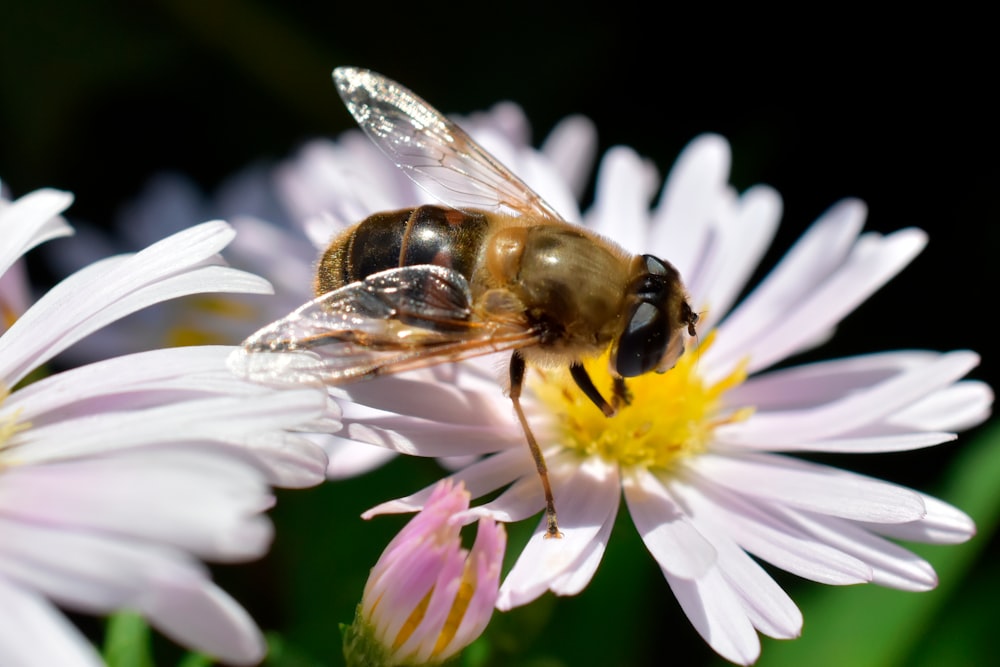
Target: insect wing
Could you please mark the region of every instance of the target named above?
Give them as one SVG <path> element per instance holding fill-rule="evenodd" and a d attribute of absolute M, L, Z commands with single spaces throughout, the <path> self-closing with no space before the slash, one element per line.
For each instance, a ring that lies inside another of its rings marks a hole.
<path fill-rule="evenodd" d="M 404 86 L 369 70 L 341 66 L 333 71 L 333 79 L 343 101 L 360 126 L 371 139 L 407 176 L 441 202 L 457 208 L 469 207 L 497 211 L 505 208 L 514 213 L 558 220 L 563 218 L 534 191 L 473 140 L 468 134 Z"/>
<path fill-rule="evenodd" d="M 255 381 L 276 384 L 320 384 L 335 385 L 534 344 L 539 335 L 517 319 L 484 322 L 474 315 L 468 283 L 462 275 L 450 269 L 433 265 L 420 265 L 386 270 L 314 299 L 249 337 L 230 357 L 229 366 L 237 374 Z"/>

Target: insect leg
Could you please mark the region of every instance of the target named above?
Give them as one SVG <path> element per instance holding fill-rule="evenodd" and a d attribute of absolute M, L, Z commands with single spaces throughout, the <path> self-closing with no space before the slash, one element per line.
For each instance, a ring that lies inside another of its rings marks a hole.
<path fill-rule="evenodd" d="M 510 395 L 516 414 L 521 425 L 542 484 L 546 503 L 547 528 L 545 538 L 559 538 L 563 535 L 558 528 L 554 499 L 548 477 L 547 467 L 542 453 L 534 437 L 520 404 L 520 397 L 526 368 L 524 359 L 516 350 L 512 355 L 509 368 L 510 378 Z"/>
<path fill-rule="evenodd" d="M 585 367 L 579 363 L 575 363 L 570 366 L 570 373 L 577 385 L 583 392 L 603 413 L 607 417 L 611 417 L 615 415 L 617 406 L 613 406 L 607 402 L 596 387 L 586 371 Z"/>
<path fill-rule="evenodd" d="M 623 406 L 631 405 L 632 400 L 632 394 L 626 385 L 625 379 L 619 376 L 615 376 L 613 382 L 613 395 L 611 403 L 615 410 Z"/>

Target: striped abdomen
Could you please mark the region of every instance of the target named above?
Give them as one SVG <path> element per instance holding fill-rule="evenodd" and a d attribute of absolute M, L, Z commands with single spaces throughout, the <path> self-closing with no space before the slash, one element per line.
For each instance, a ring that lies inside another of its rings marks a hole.
<path fill-rule="evenodd" d="M 324 294 L 347 284 L 361 280 L 374 273 L 393 268 L 422 264 L 433 264 L 454 269 L 469 279 L 476 264 L 488 227 L 486 215 L 437 206 L 427 205 L 416 208 L 374 214 L 345 232 L 330 245 L 321 258 L 317 271 L 315 289 L 317 295 Z"/>

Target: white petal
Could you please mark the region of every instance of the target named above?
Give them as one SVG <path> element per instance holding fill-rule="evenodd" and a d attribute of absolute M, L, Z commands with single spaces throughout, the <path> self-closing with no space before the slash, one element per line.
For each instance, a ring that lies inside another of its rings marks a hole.
<path fill-rule="evenodd" d="M 870 234 L 862 236 L 843 265 L 820 285 L 814 285 L 804 300 L 797 305 L 785 304 L 782 317 L 742 351 L 742 355 L 751 357 L 748 369 L 751 373 L 768 367 L 808 347 L 825 337 L 830 329 L 912 261 L 926 245 L 927 235 L 918 229 L 904 229 L 881 238 Z"/>
<path fill-rule="evenodd" d="M 603 557 L 614 523 L 614 517 L 616 513 L 611 513 L 608 520 L 604 522 L 595 537 L 580 555 L 573 567 L 569 568 L 561 575 L 554 578 L 550 585 L 550 590 L 557 595 L 566 596 L 576 595 L 583 591 L 592 579 Z"/>
<path fill-rule="evenodd" d="M 16 260 L 38 244 L 51 238 L 72 234 L 72 229 L 58 215 L 72 204 L 73 198 L 71 193 L 48 189 L 41 189 L 23 196 L 0 209 L 0 236 L 4 241 L 0 248 L 0 275 L 4 274 Z"/>
<path fill-rule="evenodd" d="M 0 664 L 15 666 L 38 665 L 57 665 L 61 667 L 104 667 L 105 663 L 94 648 L 72 623 L 47 600 L 31 591 L 23 588 L 0 576 Z"/>
<path fill-rule="evenodd" d="M 828 404 L 860 390 L 866 389 L 905 372 L 926 366 L 942 356 L 937 352 L 907 350 L 870 354 L 800 365 L 755 375 L 726 393 L 726 400 L 733 406 L 752 405 L 759 411 L 789 411 Z"/>
<path fill-rule="evenodd" d="M 328 467 L 328 458 L 322 447 L 304 435 L 272 431 L 229 441 L 253 456 L 256 462 L 266 473 L 268 483 L 274 486 L 285 488 L 306 488 L 318 485 L 325 480 Z"/>
<path fill-rule="evenodd" d="M 216 397 L 155 406 L 140 410 L 114 411 L 114 406 L 107 406 L 105 412 L 70 419 L 32 428 L 16 435 L 5 450 L 0 451 L 0 457 L 30 463 L 106 452 L 134 446 L 147 446 L 159 443 L 210 441 L 235 444 L 266 431 L 293 427 L 320 414 L 325 397 L 316 390 L 278 392 L 274 394 L 239 398 Z M 325 455 L 318 453 L 323 459 L 320 467 L 325 468 Z"/>
<path fill-rule="evenodd" d="M 708 312 L 699 323 L 701 330 L 708 331 L 726 314 L 745 287 L 748 280 L 770 245 L 777 229 L 782 207 L 780 196 L 771 187 L 757 186 L 748 190 L 730 206 L 721 206 L 718 223 L 720 231 L 716 236 L 719 248 L 712 255 L 712 266 L 707 266 L 699 272 L 697 280 L 692 279 L 687 285 L 697 309 L 707 308 Z"/>
<path fill-rule="evenodd" d="M 764 634 L 779 639 L 789 639 L 797 637 L 801 634 L 803 621 L 802 613 L 791 599 L 760 565 L 740 548 L 727 549 L 720 555 L 719 568 L 726 580 L 743 602 L 744 609 L 755 628 Z"/>
<path fill-rule="evenodd" d="M 817 539 L 853 555 L 871 566 L 873 574 L 872 582 L 878 585 L 912 591 L 925 591 L 933 589 L 937 584 L 937 577 L 931 565 L 923 559 L 901 547 L 869 532 L 857 525 L 844 520 L 795 512 L 800 525 L 814 534 Z"/>
<path fill-rule="evenodd" d="M 801 302 L 843 262 L 861 229 L 867 211 L 863 203 L 856 200 L 846 200 L 835 205 L 822 215 L 796 243 L 769 274 L 737 308 L 730 313 L 720 328 L 719 338 L 703 362 L 717 363 L 723 367 L 730 367 L 744 357 L 754 341 L 788 317 L 789 308 Z"/>
<path fill-rule="evenodd" d="M 597 150 L 597 131 L 592 121 L 581 114 L 564 118 L 558 122 L 548 135 L 542 145 L 541 151 L 565 181 L 574 197 L 579 201 L 588 185 Z"/>
<path fill-rule="evenodd" d="M 110 538 L 101 534 L 48 529 L 1 520 L 3 533 L 17 543 L 0 545 L 0 572 L 33 588 L 70 608 L 91 613 L 106 613 L 126 608 L 142 612 L 154 626 L 183 645 L 212 654 L 235 664 L 253 664 L 263 657 L 264 644 L 261 634 L 247 614 L 208 579 L 206 569 L 183 554 L 167 548 Z"/>
<path fill-rule="evenodd" d="M 498 521 L 509 522 L 520 521 L 536 515 L 545 505 L 544 495 L 537 477 L 537 472 L 526 470 L 520 477 L 494 499 L 475 508 L 477 515 L 488 516 Z M 549 474 L 551 484 L 555 485 L 555 480 L 559 478 L 552 469 L 552 461 L 548 461 L 550 469 Z"/>
<path fill-rule="evenodd" d="M 674 163 L 664 185 L 659 204 L 655 210 L 648 247 L 641 250 L 668 259 L 689 282 L 697 270 L 697 260 L 703 256 L 710 237 L 714 232 L 712 226 L 722 197 L 728 196 L 729 189 L 727 183 L 731 160 L 729 144 L 722 136 L 707 133 L 695 138 L 684 149 Z"/>
<path fill-rule="evenodd" d="M 647 470 L 635 469 L 624 475 L 623 488 L 631 517 L 646 546 L 662 569 L 680 578 L 695 579 L 704 575 L 715 563 L 717 555 L 714 548 L 699 532 L 697 528 L 663 485 Z"/>
<path fill-rule="evenodd" d="M 722 456 L 711 454 L 705 454 L 690 462 L 691 468 L 709 480 L 743 494 L 819 513 L 850 519 L 880 523 L 899 523 L 921 519 L 926 512 L 920 495 L 911 490 L 868 477 L 829 467 L 776 455 L 752 454 L 737 456 Z"/>
<path fill-rule="evenodd" d="M 11 396 L 9 405 L 21 411 L 22 418 L 37 426 L 71 417 L 93 414 L 109 405 L 99 399 L 114 397 L 114 407 L 124 409 L 162 403 L 166 391 L 175 400 L 182 400 L 186 394 L 192 399 L 213 395 L 264 395 L 274 390 L 236 378 L 225 366 L 225 358 L 233 348 L 224 346 L 193 346 L 160 349 L 114 357 L 51 375 L 20 389 Z"/>
<path fill-rule="evenodd" d="M 810 439 L 829 438 L 861 428 L 896 412 L 927 395 L 956 381 L 979 363 L 979 356 L 971 352 L 954 352 L 942 355 L 930 363 L 908 370 L 880 383 L 854 392 L 823 406 L 794 411 L 757 412 L 746 421 L 720 427 L 718 431 L 720 439 L 726 442 L 758 442 L 769 441 L 777 445 L 794 443 Z"/>
<path fill-rule="evenodd" d="M 783 510 L 725 490 L 704 479 L 695 478 L 696 483 L 690 486 L 678 479 L 670 486 L 693 514 L 696 525 L 718 544 L 724 536 L 744 549 L 782 569 L 811 580 L 834 585 L 866 583 L 872 579 L 871 568 L 860 560 L 822 543 L 787 519 Z"/>
<path fill-rule="evenodd" d="M 328 456 L 328 463 L 326 473 L 327 479 L 334 480 L 353 478 L 380 467 L 396 456 L 396 452 L 384 448 L 339 437 L 334 435 L 320 439 L 318 443 L 326 452 Z"/>
<path fill-rule="evenodd" d="M 959 544 L 971 539 L 976 533 L 976 526 L 970 517 L 960 510 L 936 498 L 921 493 L 927 512 L 926 516 L 918 521 L 899 524 L 861 524 L 870 530 L 886 536 L 902 540 L 938 544 Z"/>
<path fill-rule="evenodd" d="M 538 529 L 525 547 L 501 586 L 497 604 L 498 609 L 508 609 L 528 603 L 549 589 L 553 582 L 593 556 L 591 550 L 605 522 L 613 522 L 617 511 L 620 488 L 617 472 L 595 457 L 582 461 L 572 477 L 556 477 L 551 474 L 560 529 L 564 537 L 557 539 L 545 538 L 545 521 L 544 516 Z"/>
<path fill-rule="evenodd" d="M 266 517 L 257 515 L 270 506 L 273 500 L 261 471 L 220 448 L 204 445 L 198 448 L 144 449 L 106 457 L 46 466 L 16 466 L 5 472 L 0 489 L 0 509 L 5 516 L 43 524 L 67 526 L 171 544 L 214 560 L 237 561 L 261 556 L 270 544 L 272 529 Z"/>
<path fill-rule="evenodd" d="M 681 501 L 692 510 L 700 533 L 712 544 L 717 553 L 717 565 L 725 580 L 742 601 L 744 609 L 755 628 L 767 635 L 777 638 L 789 638 L 799 636 L 802 626 L 802 614 L 792 600 L 759 564 L 751 558 L 733 538 L 731 529 L 736 524 L 728 518 L 720 518 L 721 507 L 716 506 L 697 489 L 675 479 L 671 489 L 679 493 Z"/>
<path fill-rule="evenodd" d="M 618 145 L 605 153 L 599 168 L 594 207 L 587 212 L 587 223 L 594 231 L 626 248 L 629 252 L 638 253 L 646 251 L 643 245 L 648 218 L 648 210 L 658 176 L 650 163 L 642 160 L 633 150 Z"/>
<path fill-rule="evenodd" d="M 246 611 L 227 594 L 209 581 L 199 582 L 185 578 L 175 579 L 165 577 L 157 580 L 142 608 L 154 627 L 165 635 L 182 645 L 218 658 L 220 662 L 237 665 L 256 665 L 264 658 L 266 645 L 262 634 Z"/>
<path fill-rule="evenodd" d="M 362 419 L 357 418 L 358 411 L 352 406 L 345 405 L 343 428 L 338 435 L 358 442 L 385 448 L 408 455 L 435 457 L 490 454 L 498 450 L 523 446 L 516 433 L 506 427 L 500 428 L 490 425 L 479 426 L 450 424 L 395 415 L 376 417 L 369 415 Z"/>
<path fill-rule="evenodd" d="M 680 578 L 663 572 L 674 594 L 691 623 L 706 642 L 725 659 L 741 665 L 749 665 L 756 661 L 760 652 L 759 638 L 738 597 L 716 567 L 698 580 Z"/>
<path fill-rule="evenodd" d="M 908 429 L 961 431 L 975 426 L 986 420 L 990 415 L 994 397 L 993 391 L 987 384 L 977 381 L 963 381 L 942 389 L 912 404 L 887 418 L 888 424 Z"/>
<path fill-rule="evenodd" d="M 232 238 L 232 229 L 223 222 L 203 224 L 168 238 L 136 254 L 109 258 L 93 264 L 61 281 L 33 305 L 0 339 L 0 376 L 12 385 L 35 367 L 45 362 L 81 338 L 126 315 L 163 300 L 189 294 L 225 290 L 265 293 L 270 291 L 270 285 L 261 278 L 225 267 L 202 265 L 220 260 L 213 254 Z M 150 252 L 158 249 L 164 251 L 162 257 Z"/>
<path fill-rule="evenodd" d="M 956 436 L 951 433 L 909 433 L 900 435 L 864 437 L 821 440 L 809 440 L 793 443 L 768 443 L 764 440 L 747 442 L 741 441 L 731 443 L 721 439 L 717 444 L 720 450 L 728 446 L 736 450 L 753 450 L 778 452 L 787 451 L 831 452 L 846 453 L 879 453 L 905 451 L 929 447 L 955 440 Z"/>
<path fill-rule="evenodd" d="M 51 598 L 59 604 L 78 611 L 101 614 L 124 608 L 140 608 L 152 576 L 158 572 L 176 571 L 177 575 L 202 580 L 206 579 L 207 571 L 201 564 L 180 551 L 164 545 L 156 545 L 93 532 L 76 531 L 0 518 L 0 527 L 7 538 L 0 546 L 0 573 Z M 64 554 L 73 554 L 73 558 L 66 558 Z"/>
<path fill-rule="evenodd" d="M 462 481 L 473 498 L 477 498 L 507 485 L 519 478 L 537 474 L 526 447 L 505 451 L 483 459 L 445 478 L 449 480 Z M 381 514 L 406 513 L 420 510 L 437 486 L 436 482 L 411 495 L 383 503 L 364 512 L 361 517 L 368 519 Z"/>
<path fill-rule="evenodd" d="M 335 390 L 333 394 L 338 400 L 354 402 L 357 406 L 345 406 L 345 412 L 355 419 L 360 419 L 368 415 L 403 415 L 432 421 L 470 425 L 501 424 L 517 428 L 508 402 L 503 399 L 501 389 L 491 377 L 485 378 L 475 373 L 475 367 L 449 365 L 449 368 L 437 369 L 439 373 L 452 372 L 441 376 L 430 372 L 419 372 L 375 379 Z"/>

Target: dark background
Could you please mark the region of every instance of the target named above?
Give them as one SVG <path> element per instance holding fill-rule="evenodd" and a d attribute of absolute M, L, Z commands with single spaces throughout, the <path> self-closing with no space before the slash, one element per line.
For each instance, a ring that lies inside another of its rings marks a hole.
<path fill-rule="evenodd" d="M 526 2 L 475 5 L 160 1 L 141 5 L 113 0 L 9 2 L 0 16 L 0 178 L 18 196 L 43 185 L 67 189 L 77 195 L 68 217 L 106 225 L 154 172 L 173 169 L 189 175 L 208 191 L 235 171 L 255 161 L 286 158 L 304 139 L 335 135 L 351 124 L 330 82 L 330 70 L 344 63 L 372 68 L 404 83 L 444 112 L 464 113 L 510 98 L 524 107 L 537 139 L 568 113 L 584 113 L 597 123 L 602 148 L 625 143 L 653 159 L 665 174 L 676 154 L 697 133 L 718 131 L 730 140 L 734 155 L 732 182 L 740 189 L 766 182 L 779 190 L 786 206 L 780 234 L 766 263 L 768 267 L 807 226 L 838 198 L 857 195 L 869 204 L 869 230 L 890 231 L 917 225 L 930 233 L 930 247 L 906 271 L 845 321 L 835 341 L 810 358 L 826 357 L 899 348 L 976 349 L 985 359 L 972 376 L 995 384 L 998 373 L 994 327 L 996 252 L 999 244 L 995 38 L 987 34 L 987 19 L 975 15 L 895 16 L 885 26 L 866 14 L 766 16 L 761 10 L 709 8 L 703 15 L 666 8 L 661 17 L 611 3 L 601 5 Z M 323 546 L 336 550 L 342 525 L 359 523 L 353 517 L 388 493 L 361 480 L 281 497 L 275 517 L 293 527 L 280 529 L 275 554 L 245 577 L 282 576 L 286 560 L 337 562 Z M 275 610 L 283 594 L 299 586 L 302 600 L 315 599 L 310 582 L 269 582 L 259 592 L 238 594 L 266 627 L 285 631 L 315 660 L 336 660 L 336 622 L 343 619 L 342 607 L 357 599 L 365 572 L 345 583 L 330 577 L 312 581 L 321 590 L 335 587 L 343 600 L 329 618 L 315 600 L 309 612 Z M 664 599 L 648 612 L 633 640 L 636 656 L 662 639 L 652 619 L 662 617 L 678 654 L 703 662 L 712 660 L 683 620 L 662 581 L 647 587 Z M 639 547 L 610 556 L 585 596 L 606 594 L 611 603 L 635 603 L 643 576 L 658 576 Z M 852 466 L 908 484 L 932 483 L 955 450 L 954 444 L 929 451 L 873 458 Z M 382 485 L 412 488 L 437 472 L 414 473 L 400 461 L 373 476 Z M 370 564 L 398 524 L 363 524 Z M 574 601 L 541 602 L 541 610 L 496 622 L 512 624 L 557 606 L 577 614 Z M 624 559 L 633 569 L 623 585 L 610 576 L 613 556 Z M 638 543 L 627 520 L 615 535 Z M 593 630 L 576 626 L 580 638 Z"/>

